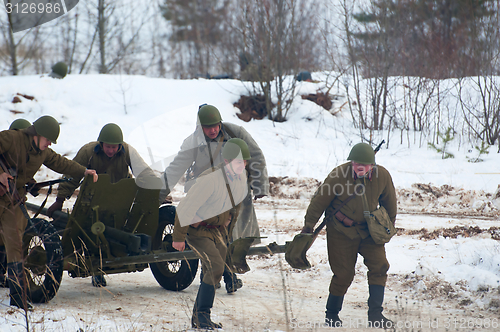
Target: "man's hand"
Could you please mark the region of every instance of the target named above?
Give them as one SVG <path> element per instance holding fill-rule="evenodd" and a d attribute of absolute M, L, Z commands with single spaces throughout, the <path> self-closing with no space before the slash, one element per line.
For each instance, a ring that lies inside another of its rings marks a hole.
<path fill-rule="evenodd" d="M 255 201 L 258 199 L 262 198 L 267 195 L 255 195 L 254 198 Z"/>
<path fill-rule="evenodd" d="M 6 172 L 5 172 L 1 174 L 0 175 L 0 183 L 6 187 L 4 188 L 9 188 L 9 185 L 8 180 L 14 178 L 11 175 Z"/>
<path fill-rule="evenodd" d="M 93 182 L 97 182 L 98 178 L 98 175 L 96 171 L 91 169 L 86 169 L 85 173 L 84 171 L 84 176 L 88 175 L 92 175 L 93 177 Z"/>
<path fill-rule="evenodd" d="M 64 200 L 64 198 L 61 198 L 57 197 L 55 202 L 47 209 L 47 216 L 52 218 L 53 213 L 56 211 L 62 211 L 63 204 Z"/>
<path fill-rule="evenodd" d="M 184 251 L 185 247 L 185 242 L 174 242 L 176 241 L 172 242 L 172 247 L 178 251 Z"/>
<path fill-rule="evenodd" d="M 305 226 L 304 226 L 301 231 L 301 234 L 309 234 L 313 233 L 313 231 L 311 227 Z"/>

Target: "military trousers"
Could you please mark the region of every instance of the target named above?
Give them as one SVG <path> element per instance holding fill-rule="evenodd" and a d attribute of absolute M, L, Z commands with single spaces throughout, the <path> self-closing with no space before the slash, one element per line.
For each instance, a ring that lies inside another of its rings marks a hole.
<path fill-rule="evenodd" d="M 14 205 L 8 196 L 6 195 L 0 197 L 0 231 L 1 239 L 5 247 L 7 258 L 7 263 L 15 262 L 19 262 L 23 260 L 22 240 L 27 223 L 27 221 L 18 205 Z"/>
<path fill-rule="evenodd" d="M 331 269 L 334 275 L 332 277 L 329 290 L 331 295 L 336 296 L 342 296 L 346 293 L 354 278 L 355 273 L 355 269 L 358 253 L 364 258 L 364 263 L 368 269 L 367 276 L 369 285 L 378 285 L 385 286 L 387 278 L 387 272 L 389 268 L 389 264 L 387 260 L 384 244 L 376 244 L 370 236 L 364 239 L 359 236 L 353 239 L 350 238 L 343 233 L 337 230 L 331 225 L 327 230 L 327 238 L 328 256 Z"/>
<path fill-rule="evenodd" d="M 188 234 L 186 238 L 187 242 L 190 247 L 200 258 L 202 264 L 203 274 L 203 282 L 210 285 L 217 285 L 221 280 L 224 271 L 227 248 L 226 244 L 208 237 L 194 236 Z"/>

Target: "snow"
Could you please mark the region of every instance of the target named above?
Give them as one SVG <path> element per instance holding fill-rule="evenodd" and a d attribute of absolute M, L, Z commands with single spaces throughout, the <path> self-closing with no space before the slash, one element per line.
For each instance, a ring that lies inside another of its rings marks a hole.
<path fill-rule="evenodd" d="M 354 128 L 347 109 L 334 116 L 310 101 L 297 97 L 285 123 L 277 123 L 267 120 L 244 122 L 236 117 L 237 109 L 232 105 L 249 88 L 237 80 L 174 80 L 122 75 L 70 75 L 62 80 L 41 76 L 0 77 L 0 109 L 3 129 L 19 116 L 32 122 L 47 113 L 62 122 L 58 144 L 51 146 L 57 152 L 72 158 L 81 146 L 96 139 L 102 126 L 110 122 L 119 123 L 129 144 L 135 147 L 147 162 L 161 171 L 174 156 L 183 141 L 195 128 L 198 105 L 208 103 L 218 107 L 224 120 L 244 126 L 264 151 L 270 176 L 288 179 L 276 185 L 274 194 L 256 202 L 256 210 L 265 243 L 290 241 L 300 230 L 309 200 L 317 186 L 335 166 L 345 161 L 352 145 L 360 141 L 360 130 Z M 490 151 L 481 163 L 469 163 L 466 158 L 474 148 L 463 142 L 451 142 L 450 149 L 456 158 L 443 160 L 439 154 L 427 148 L 427 140 L 415 145 L 412 132 L 401 141 L 401 132 L 380 131 L 374 141 L 390 138 L 389 147 L 384 146 L 377 155 L 377 163 L 389 169 L 398 192 L 399 210 L 397 225 L 402 230 L 385 246 L 391 267 L 386 291 L 385 314 L 399 322 L 423 322 L 423 330 L 461 330 L 451 319 L 475 320 L 476 327 L 487 328 L 486 321 L 500 318 L 500 243 L 487 231 L 498 226 L 500 200 L 495 194 L 500 183 L 500 154 Z M 32 331 L 178 331 L 190 328 L 190 314 L 199 282 L 198 278 L 185 290 L 177 293 L 164 290 L 156 282 L 149 270 L 139 273 L 110 275 L 105 289 L 92 288 L 89 279 L 73 279 L 66 274 L 55 298 L 48 303 L 37 305 L 29 318 Z M 214 320 L 223 322 L 226 331 L 260 331 L 319 330 L 323 319 L 331 272 L 328 264 L 325 235 L 321 234 L 307 254 L 313 268 L 307 271 L 292 270 L 280 254 L 269 257 L 249 257 L 250 272 L 241 276 L 245 286 L 233 295 L 227 295 L 223 288 L 218 291 L 213 311 Z M 346 296 L 341 318 L 346 322 L 362 322 L 366 315 L 366 268 L 359 258 L 355 279 Z M 8 306 L 8 290 L 0 290 L 0 331 L 25 331 L 24 316 Z M 440 235 L 429 237 L 430 232 L 452 229 L 456 226 L 469 227 L 477 226 L 484 231 L 476 235 L 462 229 L 456 236 Z M 300 93 L 314 93 L 322 84 L 304 82 L 299 85 Z M 56 178 L 57 174 L 43 167 L 36 177 L 38 181 Z M 36 97 L 32 101 L 21 96 L 22 103 L 11 103 L 17 93 Z M 179 187 L 174 193 L 175 203 L 183 197 Z M 30 202 L 40 203 L 42 198 L 30 198 Z"/>

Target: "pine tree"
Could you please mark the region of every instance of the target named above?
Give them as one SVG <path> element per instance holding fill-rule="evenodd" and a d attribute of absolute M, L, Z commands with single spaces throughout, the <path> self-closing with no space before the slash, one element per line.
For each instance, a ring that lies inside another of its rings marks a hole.
<path fill-rule="evenodd" d="M 441 147 L 437 147 L 434 143 L 429 142 L 428 144 L 429 148 L 431 148 L 435 150 L 442 155 L 442 159 L 445 159 L 454 158 L 453 154 L 447 151 L 447 149 L 448 143 L 454 139 L 453 132 L 453 128 L 449 127 L 444 135 L 443 134 L 438 132 L 438 136 L 440 137 L 442 142 L 442 146 Z"/>

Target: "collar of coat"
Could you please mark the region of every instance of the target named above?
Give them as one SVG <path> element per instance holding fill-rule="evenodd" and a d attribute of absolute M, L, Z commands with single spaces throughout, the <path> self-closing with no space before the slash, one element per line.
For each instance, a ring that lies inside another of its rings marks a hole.
<path fill-rule="evenodd" d="M 363 177 L 358 177 L 356 173 L 355 173 L 353 169 L 352 169 L 353 175 L 353 177 L 355 181 L 359 178 L 366 178 L 371 181 L 373 174 L 374 168 L 375 170 L 376 165 L 373 165 L 372 169 L 368 172 L 368 175 L 364 175 Z M 351 167 L 352 168 L 352 164 Z"/>

